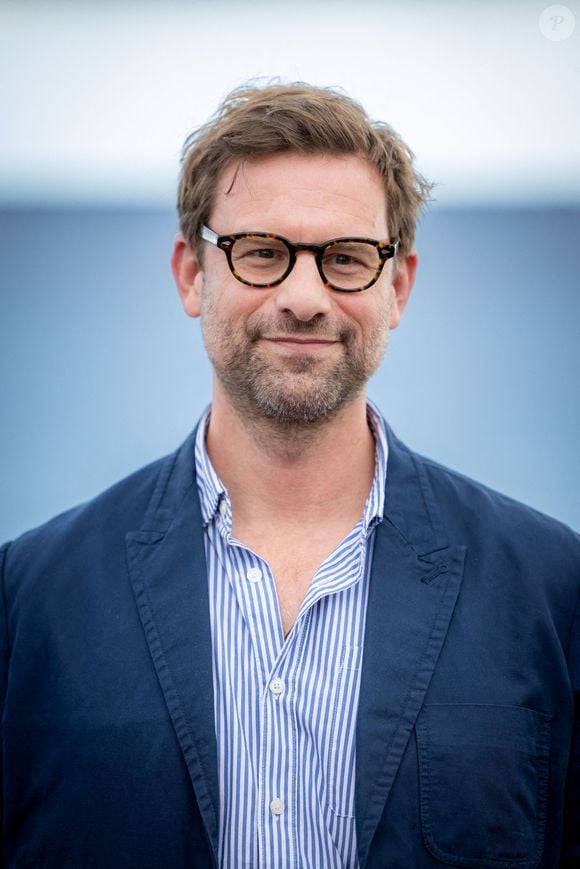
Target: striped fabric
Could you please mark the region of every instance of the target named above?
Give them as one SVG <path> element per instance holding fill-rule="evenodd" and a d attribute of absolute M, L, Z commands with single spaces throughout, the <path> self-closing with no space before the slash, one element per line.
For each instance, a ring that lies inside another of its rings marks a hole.
<path fill-rule="evenodd" d="M 361 520 L 320 567 L 312 581 L 291 632 L 284 639 L 273 575 L 266 561 L 231 537 L 232 517 L 229 496 L 210 463 L 204 444 L 210 409 L 200 423 L 196 445 L 196 469 L 205 533 L 213 651 L 213 669 L 220 800 L 219 841 L 220 867 L 324 868 L 357 866 L 354 804 L 355 730 L 374 526 L 382 519 L 388 446 L 382 418 L 369 402 L 367 415 L 376 443 L 375 478 Z"/>

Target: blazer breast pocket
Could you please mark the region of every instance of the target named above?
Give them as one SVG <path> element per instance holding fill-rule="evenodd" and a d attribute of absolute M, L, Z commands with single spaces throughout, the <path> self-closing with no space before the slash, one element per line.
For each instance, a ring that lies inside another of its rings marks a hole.
<path fill-rule="evenodd" d="M 450 865 L 480 869 L 534 869 L 541 859 L 544 841 L 549 760 L 551 716 L 522 707 L 464 704 L 458 705 L 427 705 L 422 710 L 416 724 L 420 780 L 420 803 L 422 831 L 425 845 L 435 858 Z"/>

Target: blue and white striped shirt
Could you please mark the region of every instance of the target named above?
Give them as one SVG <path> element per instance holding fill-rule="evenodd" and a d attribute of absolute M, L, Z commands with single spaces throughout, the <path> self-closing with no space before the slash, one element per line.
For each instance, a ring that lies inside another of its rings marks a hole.
<path fill-rule="evenodd" d="M 204 445 L 210 408 L 199 425 L 195 454 L 196 470 L 205 534 L 213 655 L 213 678 L 220 795 L 219 856 L 221 867 L 269 867 L 273 869 L 358 867 L 354 809 L 355 733 L 374 526 L 382 519 L 387 461 L 386 433 L 379 412 L 368 403 L 368 420 L 375 439 L 375 474 L 361 519 L 318 569 L 305 596 L 291 632 L 284 638 L 274 579 L 268 563 L 233 537 L 230 497 L 211 464 Z"/>

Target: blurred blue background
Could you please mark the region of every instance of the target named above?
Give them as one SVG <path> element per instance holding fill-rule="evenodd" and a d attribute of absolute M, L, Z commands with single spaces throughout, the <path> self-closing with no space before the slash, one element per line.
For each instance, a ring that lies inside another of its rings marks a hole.
<path fill-rule="evenodd" d="M 0 10 L 0 110 L 4 131 L 0 140 L 0 473 L 1 479 L 0 540 L 9 538 L 92 495 L 128 472 L 178 446 L 210 398 L 210 375 L 197 324 L 184 316 L 169 272 L 169 256 L 177 226 L 173 204 L 180 146 L 187 132 L 204 121 L 229 89 L 249 77 L 273 75 L 344 87 L 375 115 L 392 123 L 415 149 L 420 170 L 437 183 L 436 201 L 419 228 L 420 271 L 411 302 L 369 391 L 399 435 L 413 447 L 580 529 L 580 407 L 577 382 L 580 365 L 580 168 L 578 164 L 580 55 L 577 29 L 565 39 L 548 38 L 538 24 L 544 3 L 441 5 L 359 2 L 355 22 L 350 3 L 266 4 L 172 2 L 20 4 L 6 0 Z M 577 2 L 566 7 L 579 18 Z"/>

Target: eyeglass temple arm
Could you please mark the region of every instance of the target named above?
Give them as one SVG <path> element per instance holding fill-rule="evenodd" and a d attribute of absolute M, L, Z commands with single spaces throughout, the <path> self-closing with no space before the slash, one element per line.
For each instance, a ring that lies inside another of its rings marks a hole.
<path fill-rule="evenodd" d="M 205 225 L 201 225 L 200 234 L 201 238 L 217 246 L 219 238 L 218 234 Z"/>
<path fill-rule="evenodd" d="M 206 225 L 202 225 L 199 233 L 201 238 L 217 246 L 218 246 L 220 236 L 208 227 Z M 292 246 L 296 250 L 304 249 L 317 250 L 322 250 L 325 245 L 317 245 L 301 244 L 299 243 Z M 390 251 L 387 259 L 396 256 L 400 245 L 400 240 L 397 240 L 396 242 L 385 247 Z M 380 248 L 378 249 L 385 252 L 385 248 Z"/>
<path fill-rule="evenodd" d="M 386 259 L 394 258 L 397 254 L 400 246 L 400 240 L 378 249 L 382 252 Z"/>

